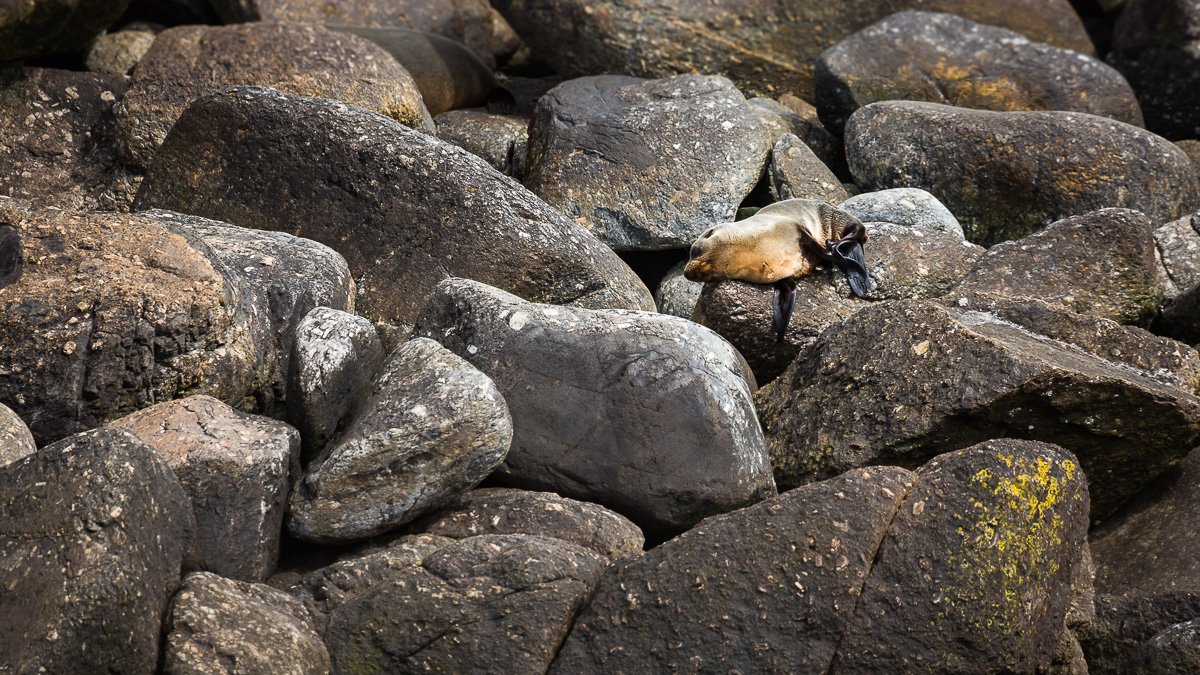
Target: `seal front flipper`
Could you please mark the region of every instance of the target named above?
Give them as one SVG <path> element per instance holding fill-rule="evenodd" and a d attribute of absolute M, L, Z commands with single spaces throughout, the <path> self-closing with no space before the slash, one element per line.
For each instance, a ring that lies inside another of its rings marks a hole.
<path fill-rule="evenodd" d="M 831 242 L 828 250 L 834 262 L 843 272 L 853 292 L 857 297 L 862 298 L 874 288 L 865 259 L 862 244 L 856 239 L 847 238 L 837 242 Z"/>
<path fill-rule="evenodd" d="M 794 278 L 788 277 L 773 283 L 774 291 L 772 306 L 773 310 L 773 327 L 777 335 L 777 341 L 782 343 L 795 305 L 797 284 Z"/>

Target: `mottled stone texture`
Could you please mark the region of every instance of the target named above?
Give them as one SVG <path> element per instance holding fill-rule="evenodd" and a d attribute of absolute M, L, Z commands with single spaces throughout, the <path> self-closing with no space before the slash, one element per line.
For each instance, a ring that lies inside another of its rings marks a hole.
<path fill-rule="evenodd" d="M 90 39 L 101 33 L 120 17 L 129 5 L 129 0 L 23 0 L 19 2 L 7 2 L 0 9 L 0 62 L 82 50 Z"/>

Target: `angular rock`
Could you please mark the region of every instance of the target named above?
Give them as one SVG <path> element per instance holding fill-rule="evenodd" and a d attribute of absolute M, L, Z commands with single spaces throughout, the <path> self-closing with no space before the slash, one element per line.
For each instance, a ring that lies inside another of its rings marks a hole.
<path fill-rule="evenodd" d="M 1087 214 L 1064 219 L 1022 239 L 1000 243 L 989 249 L 952 292 L 966 294 L 982 292 L 1011 297 L 1031 297 L 1068 308 L 1075 312 L 1107 318 L 1123 323 L 1146 323 L 1157 311 L 1164 292 L 1155 253 L 1154 226 L 1139 212 L 1122 209 L 1104 209 Z"/>
<path fill-rule="evenodd" d="M 287 403 L 287 419 L 300 431 L 305 463 L 316 456 L 333 437 L 341 420 L 359 396 L 365 393 L 386 355 L 373 325 L 367 319 L 326 307 L 317 307 L 308 313 L 297 327 L 288 382 Z"/>
<path fill-rule="evenodd" d="M 772 199 L 779 201 L 795 198 L 817 199 L 834 203 L 842 202 L 850 196 L 834 174 L 803 141 L 794 135 L 788 134 L 779 138 L 772 150 L 768 167 Z"/>
<path fill-rule="evenodd" d="M 52 69 L 8 67 L 0 70 L 0 195 L 67 209 L 127 210 L 137 189 L 137 181 L 119 165 L 113 105 L 124 94 L 125 84 L 116 77 Z"/>
<path fill-rule="evenodd" d="M 854 610 L 854 619 L 840 641 L 832 672 L 878 672 L 913 669 L 968 673 L 1041 671 L 1048 666 L 1062 636 L 1071 588 L 1071 576 L 1086 544 L 1088 520 L 1088 485 L 1072 454 L 1049 444 L 1001 439 L 939 456 L 921 468 L 878 550 Z"/>
<path fill-rule="evenodd" d="M 121 158 L 138 171 L 147 171 L 170 128 L 193 101 L 214 89 L 229 85 L 262 85 L 294 94 L 332 98 L 379 112 L 409 126 L 430 130 L 434 127 L 413 79 L 389 54 L 367 40 L 313 26 L 255 23 L 230 26 L 183 26 L 162 31 L 140 61 L 126 94 L 116 108 Z"/>
<path fill-rule="evenodd" d="M 0 62 L 19 59 L 79 51 L 93 38 L 101 33 L 120 17 L 129 5 L 129 0 L 27 0 L 19 3 L 7 3 L 0 17 Z"/>
<path fill-rule="evenodd" d="M 688 247 L 697 236 L 713 224 L 732 220 L 739 205 L 758 182 L 771 148 L 758 117 L 732 83 L 721 77 L 683 75 L 659 80 L 644 80 L 621 76 L 585 77 L 564 82 L 542 97 L 531 121 L 525 184 L 534 193 L 592 231 L 602 241 L 617 250 L 656 250 Z"/>
<path fill-rule="evenodd" d="M 953 14 L 925 12 L 899 12 L 852 35 L 820 55 L 815 66 L 815 100 L 823 123 L 838 134 L 854 111 L 872 102 L 894 100 L 924 101 L 977 109 L 1004 111 L 1027 110 L 1064 110 L 1094 114 L 1142 127 L 1143 122 L 1137 100 L 1127 81 L 1111 66 L 1072 50 L 1033 42 L 1014 31 L 975 22 Z"/>
<path fill-rule="evenodd" d="M 913 188 L 897 188 L 856 195 L 842 202 L 838 207 L 865 222 L 884 222 L 907 226 L 918 230 L 946 232 L 964 238 L 963 230 L 957 219 L 936 197 L 924 190 Z"/>
<path fill-rule="evenodd" d="M 1101 595 L 1096 596 L 1096 615 L 1093 621 L 1075 629 L 1087 658 L 1090 675 L 1123 675 L 1133 672 L 1142 672 L 1136 662 L 1144 645 L 1161 632 L 1200 616 L 1200 594 L 1175 592 L 1150 595 L 1119 596 Z"/>
<path fill-rule="evenodd" d="M 170 469 L 155 452 L 125 430 L 101 429 L 70 437 L 0 469 L 0 574 L 5 580 L 0 605 L 5 627 L 0 633 L 0 669 L 11 672 L 90 672 L 153 673 L 157 668 L 161 619 L 179 582 L 182 563 L 191 542 L 192 518 L 187 498 Z"/>
<path fill-rule="evenodd" d="M 606 565 L 600 555 L 561 540 L 519 535 L 484 535 L 449 544 L 425 559 L 346 601 L 331 613 L 325 635 L 335 672 L 467 672 L 483 665 L 496 672 L 546 672 L 577 613 L 591 593 Z"/>
<path fill-rule="evenodd" d="M 898 10 L 912 7 L 960 14 L 984 23 L 1006 26 L 1034 39 L 1093 54 L 1094 50 L 1082 24 L 1067 0 L 1009 0 L 986 4 L 968 0 L 899 0 L 883 3 L 867 0 L 833 0 L 821 3 L 781 3 L 770 0 L 731 0 L 674 2 L 661 4 L 582 0 L 496 0 L 492 3 L 509 21 L 534 52 L 567 77 L 605 73 L 619 73 L 647 77 L 663 77 L 681 73 L 724 74 L 740 88 L 762 96 L 787 91 L 806 97 L 812 90 L 813 61 L 824 50 L 846 36 Z"/>
<path fill-rule="evenodd" d="M 253 319 L 246 292 L 236 274 L 193 243 L 150 217 L 126 214 L 41 210 L 0 198 L 0 224 L 15 229 L 16 237 L 8 240 L 17 250 L 17 282 L 0 288 L 0 378 L 0 400 L 26 419 L 35 438 L 42 443 L 97 426 L 154 403 L 189 394 L 207 394 L 228 402 L 242 402 L 253 392 L 262 370 L 256 337 L 263 329 Z"/>
<path fill-rule="evenodd" d="M 516 487 L 552 491 L 564 496 L 599 503 L 631 519 L 652 539 L 683 532 L 705 516 L 735 509 L 775 493 L 751 400 L 747 369 L 735 350 L 712 332 L 675 317 L 616 310 L 594 311 L 529 303 L 502 291 L 468 280 L 454 279 L 441 283 L 419 318 L 413 334 L 434 338 L 488 374 L 503 394 L 513 416 L 513 446 L 495 478 Z"/>
<path fill-rule="evenodd" d="M 1125 75 L 1136 92 L 1145 117 L 1147 128 L 1173 140 L 1200 137 L 1200 116 L 1197 112 L 1197 88 L 1200 84 L 1200 32 L 1200 6 L 1190 0 L 1130 0 L 1115 23 L 1109 61 Z"/>
<path fill-rule="evenodd" d="M 535 492 L 502 488 L 484 488 L 466 492 L 428 518 L 416 524 L 419 531 L 426 534 L 458 539 L 481 535 L 504 534 L 534 535 L 567 541 L 592 551 L 612 562 L 641 555 L 645 539 L 637 526 L 623 517 L 599 505 L 570 499 L 548 492 Z"/>
<path fill-rule="evenodd" d="M 1094 517 L 1104 517 L 1180 459 L 1200 436 L 1200 400 L 1177 384 L 1175 376 L 1139 371 L 1032 332 L 986 312 L 943 308 L 924 301 L 895 301 L 860 311 L 853 320 L 826 331 L 780 378 L 757 394 L 756 401 L 779 484 L 796 486 L 857 466 L 880 463 L 915 465 L 945 450 L 995 438 L 1023 438 L 1053 443 L 1076 453 L 1089 479 Z"/>
<path fill-rule="evenodd" d="M 462 148 L 482 158 L 498 171 L 521 181 L 526 173 L 526 158 L 528 138 L 528 121 L 522 117 L 492 114 L 473 110 L 452 110 L 438 115 L 434 119 L 437 129 L 437 136 L 442 140 Z"/>
<path fill-rule="evenodd" d="M 477 278 L 534 300 L 594 307 L 653 308 L 648 291 L 621 260 L 586 231 L 471 154 L 367 111 L 326 100 L 298 97 L 260 88 L 229 88 L 198 99 L 178 121 L 138 195 L 138 208 L 161 207 L 250 227 L 288 231 L 330 245 L 346 258 L 357 284 L 356 309 L 370 320 L 393 323 L 397 336 L 412 321 L 439 280 L 455 275 Z M 260 188 L 267 184 L 289 184 L 286 194 Z"/>
<path fill-rule="evenodd" d="M 329 655 L 302 603 L 284 592 L 262 585 L 229 580 L 206 571 L 187 575 L 172 602 L 166 628 L 167 635 L 164 653 L 164 673 L 268 672 L 301 675 L 324 675 L 330 672 Z"/>
<path fill-rule="evenodd" d="M 295 536 L 309 541 L 330 542 L 363 539 L 393 528 L 442 506 L 457 494 L 476 485 L 504 460 L 513 436 L 513 425 L 503 398 L 490 378 L 432 340 L 415 339 L 396 349 L 375 379 L 368 394 L 345 425 L 345 429 L 307 469 L 290 502 L 288 529 Z"/>
<path fill-rule="evenodd" d="M 706 284 L 697 303 L 694 318 L 699 323 L 712 329 L 732 343 L 747 360 L 760 384 L 770 382 L 782 372 L 797 354 L 813 343 L 826 328 L 846 320 L 871 304 L 851 296 L 849 287 L 842 274 L 826 270 L 799 279 L 796 303 L 783 343 L 779 343 L 772 327 L 772 305 L 773 289 L 769 286 L 733 281 Z M 967 273 L 983 253 L 983 249 L 949 233 L 928 231 L 887 223 L 868 223 L 869 240 L 864 249 L 867 263 L 877 283 L 871 297 L 882 299 L 938 297 L 945 292 Z"/>
<path fill-rule="evenodd" d="M 120 77 L 128 77 L 154 41 L 156 33 L 143 30 L 123 30 L 118 32 L 102 35 L 93 42 L 86 59 L 87 69 L 91 72 Z"/>
<path fill-rule="evenodd" d="M 669 270 L 660 282 L 655 292 L 656 305 L 660 313 L 691 320 L 704 284 L 687 280 L 683 275 L 683 271 L 686 261 L 681 261 Z"/>
<path fill-rule="evenodd" d="M 1165 592 L 1200 592 L 1200 533 L 1195 522 L 1200 502 L 1197 485 L 1200 480 L 1200 452 L 1192 451 L 1177 468 L 1132 501 L 1117 514 L 1100 525 L 1093 534 L 1091 546 L 1096 566 L 1096 584 L 1099 592 L 1116 595 L 1149 595 Z"/>
<path fill-rule="evenodd" d="M 1139 209 L 1154 223 L 1167 222 L 1195 210 L 1200 200 L 1195 173 L 1189 159 L 1178 147 L 1140 128 L 1087 114 L 1062 112 L 997 112 L 972 110 L 919 102 L 883 102 L 863 107 L 851 117 L 846 130 L 846 150 L 850 167 L 859 184 L 870 190 L 912 186 L 930 191 L 958 217 L 970 241 L 986 245 L 1019 238 L 1058 220 L 1108 207 Z"/>
<path fill-rule="evenodd" d="M 36 452 L 37 448 L 31 433 L 20 417 L 8 407 L 0 404 L 0 467 L 14 462 Z"/>
<path fill-rule="evenodd" d="M 1200 214 L 1194 214 L 1160 226 L 1154 233 L 1164 289 L 1164 304 L 1155 326 L 1156 331 L 1193 343 L 1200 342 L 1200 251 Z"/>
<path fill-rule="evenodd" d="M 240 277 L 248 293 L 248 302 L 266 319 L 267 333 L 258 340 L 260 351 L 272 367 L 270 389 L 260 394 L 259 407 L 275 413 L 284 399 L 293 346 L 299 323 L 315 306 L 352 311 L 354 306 L 354 283 L 346 262 L 337 252 L 320 243 L 285 233 L 250 229 L 204 218 L 160 210 L 151 210 L 143 213 L 166 225 L 173 232 L 201 242 L 212 254 Z"/>
<path fill-rule="evenodd" d="M 299 438 L 296 430 L 279 421 L 239 412 L 208 396 L 196 396 L 158 404 L 111 422 L 111 426 L 128 430 L 159 453 L 175 473 L 190 499 L 196 522 L 196 535 L 190 558 L 196 567 L 238 580 L 262 581 L 272 574 L 279 556 L 282 525 L 290 487 L 299 475 Z"/>
<path fill-rule="evenodd" d="M 749 508 L 714 517 L 604 577 L 591 603 L 577 620 L 554 665 L 553 673 L 602 672 L 827 672 L 854 610 L 855 602 L 879 546 L 914 476 L 910 472 L 892 467 L 870 467 L 785 493 Z"/>
<path fill-rule="evenodd" d="M 1134 656 L 1131 664 L 1137 672 L 1155 675 L 1186 675 L 1200 671 L 1200 619 L 1195 619 L 1190 621 L 1176 624 L 1159 633 L 1142 645 Z"/>
<path fill-rule="evenodd" d="M 819 120 L 815 108 L 803 100 L 789 94 L 783 94 L 778 100 L 760 97 L 751 98 L 749 102 L 766 129 L 768 142 L 773 144 L 779 137 L 790 133 L 798 138 L 815 153 L 822 163 L 839 176 L 848 176 L 840 141 L 832 136 Z"/>
<path fill-rule="evenodd" d="M 394 27 L 431 32 L 447 37 L 468 46 L 493 69 L 521 47 L 521 42 L 503 17 L 484 0 L 456 0 L 449 2 L 438 0 L 390 0 L 386 2 L 365 2 L 361 0 L 209 0 L 225 22 L 274 21 L 290 23 L 321 23 L 335 26 Z"/>

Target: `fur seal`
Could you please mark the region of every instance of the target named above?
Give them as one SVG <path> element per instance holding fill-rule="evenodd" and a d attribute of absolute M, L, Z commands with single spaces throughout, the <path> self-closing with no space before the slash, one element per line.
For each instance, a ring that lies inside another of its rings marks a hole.
<path fill-rule="evenodd" d="M 691 281 L 702 282 L 733 279 L 774 286 L 773 325 L 779 340 L 783 339 L 795 303 L 796 279 L 809 274 L 824 262 L 831 262 L 843 271 L 855 296 L 862 298 L 874 288 L 861 246 L 867 241 L 867 230 L 859 219 L 823 201 L 804 199 L 792 199 L 768 205 L 747 219 L 718 225 L 704 232 L 692 245 L 683 275 Z"/>
<path fill-rule="evenodd" d="M 488 105 L 490 112 L 511 114 L 516 106 L 511 94 L 500 86 L 489 68 L 465 45 L 436 34 L 394 27 L 380 28 L 339 25 L 326 25 L 328 29 L 355 35 L 371 41 L 393 56 L 413 77 L 430 114 L 435 115 L 451 110 Z"/>

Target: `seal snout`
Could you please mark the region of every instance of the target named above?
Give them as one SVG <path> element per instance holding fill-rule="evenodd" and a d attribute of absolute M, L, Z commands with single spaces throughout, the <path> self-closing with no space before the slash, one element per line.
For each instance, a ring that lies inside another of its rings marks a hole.
<path fill-rule="evenodd" d="M 715 227 L 707 230 L 691 245 L 689 252 L 689 260 L 683 271 L 685 279 L 696 282 L 702 282 L 712 280 L 711 262 L 706 258 L 712 247 L 712 237 L 716 229 Z"/>

